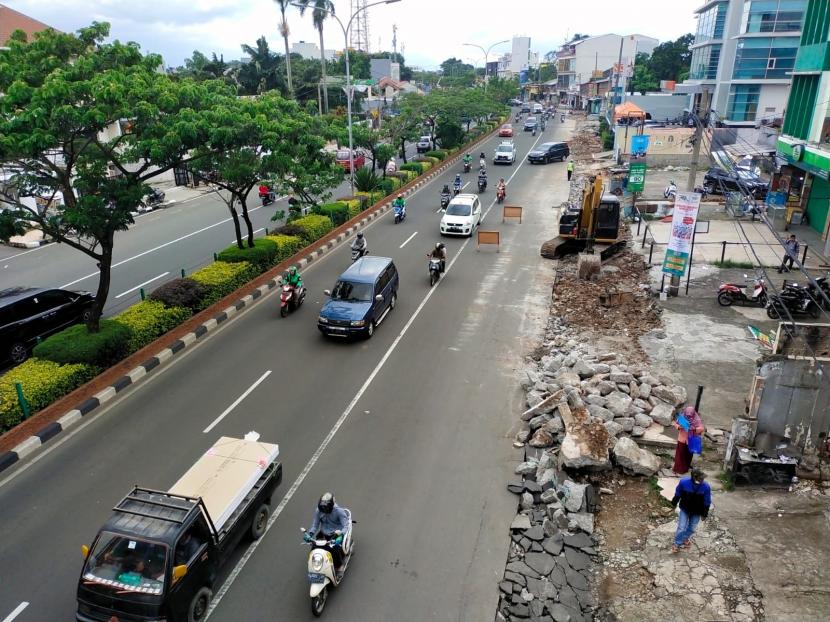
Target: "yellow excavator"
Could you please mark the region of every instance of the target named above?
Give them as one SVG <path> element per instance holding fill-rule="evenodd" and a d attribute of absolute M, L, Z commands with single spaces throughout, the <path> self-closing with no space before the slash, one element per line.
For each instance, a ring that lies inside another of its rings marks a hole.
<path fill-rule="evenodd" d="M 621 221 L 621 205 L 618 197 L 609 193 L 603 194 L 603 182 L 601 176 L 592 176 L 584 187 L 581 205 L 569 207 L 560 215 L 559 228 L 559 236 L 544 243 L 541 248 L 541 255 L 546 258 L 557 259 L 573 253 L 585 252 L 594 254 L 599 253 L 602 259 L 606 259 L 626 245 L 622 236 Z"/>

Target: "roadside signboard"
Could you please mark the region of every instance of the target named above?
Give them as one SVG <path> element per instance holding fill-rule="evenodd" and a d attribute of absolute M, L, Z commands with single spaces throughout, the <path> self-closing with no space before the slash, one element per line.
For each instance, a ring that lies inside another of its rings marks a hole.
<path fill-rule="evenodd" d="M 675 201 L 670 238 L 663 265 L 663 273 L 679 277 L 683 276 L 689 261 L 693 235 L 695 231 L 701 197 L 700 193 L 678 193 Z"/>
<path fill-rule="evenodd" d="M 631 144 L 631 158 L 634 159 L 643 158 L 646 156 L 649 144 L 650 135 L 636 135 L 632 137 Z"/>
<path fill-rule="evenodd" d="M 646 165 L 643 161 L 639 163 L 631 163 L 629 168 L 628 191 L 633 192 L 643 192 L 644 188 L 646 171 Z"/>

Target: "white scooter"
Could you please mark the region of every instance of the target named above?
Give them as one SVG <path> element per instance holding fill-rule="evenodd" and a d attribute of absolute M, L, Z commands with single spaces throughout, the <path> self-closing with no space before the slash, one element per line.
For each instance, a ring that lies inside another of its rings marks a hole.
<path fill-rule="evenodd" d="M 668 186 L 664 190 L 664 198 L 669 199 L 675 199 L 677 194 L 677 187 L 676 183 L 672 180 Z"/>
<path fill-rule="evenodd" d="M 308 577 L 310 585 L 311 610 L 315 617 L 321 616 L 327 600 L 329 587 L 337 587 L 342 581 L 353 553 L 354 546 L 352 537 L 353 529 L 349 528 L 345 534 L 337 534 L 338 536 L 342 535 L 343 567 L 342 572 L 336 573 L 332 555 L 329 549 L 335 545 L 335 540 L 328 541 L 323 539 L 303 541 L 312 547 L 308 559 Z M 352 524 L 350 510 L 343 508 Z M 302 533 L 306 533 L 306 528 L 301 528 Z"/>

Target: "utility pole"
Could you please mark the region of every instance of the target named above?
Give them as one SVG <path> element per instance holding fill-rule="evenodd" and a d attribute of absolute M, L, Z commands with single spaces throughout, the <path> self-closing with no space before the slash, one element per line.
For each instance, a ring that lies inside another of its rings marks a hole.
<path fill-rule="evenodd" d="M 622 103 L 622 97 L 620 94 L 620 100 L 621 101 L 617 102 L 617 95 L 620 91 L 622 72 L 622 58 L 624 38 L 621 36 L 620 44 L 618 62 L 616 69 L 617 71 L 617 77 L 614 98 L 614 104 Z"/>
<path fill-rule="evenodd" d="M 698 120 L 694 137 L 693 156 L 688 178 L 687 183 L 687 190 L 690 192 L 694 190 L 696 183 L 696 176 L 698 168 L 705 121 L 709 119 L 711 107 L 711 100 L 710 93 L 707 87 L 703 87 L 703 90 L 698 111 Z"/>

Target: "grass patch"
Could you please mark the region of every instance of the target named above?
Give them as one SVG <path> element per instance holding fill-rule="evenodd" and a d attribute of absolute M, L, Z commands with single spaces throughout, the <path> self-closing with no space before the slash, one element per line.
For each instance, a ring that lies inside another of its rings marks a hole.
<path fill-rule="evenodd" d="M 713 262 L 713 265 L 719 268 L 724 269 L 745 269 L 750 270 L 755 268 L 754 264 L 750 262 L 744 261 L 736 261 L 729 259 L 722 261 L 717 261 Z"/>
<path fill-rule="evenodd" d="M 735 489 L 735 485 L 733 477 L 731 473 L 723 471 L 716 476 L 721 483 L 725 491 L 730 492 Z"/>

